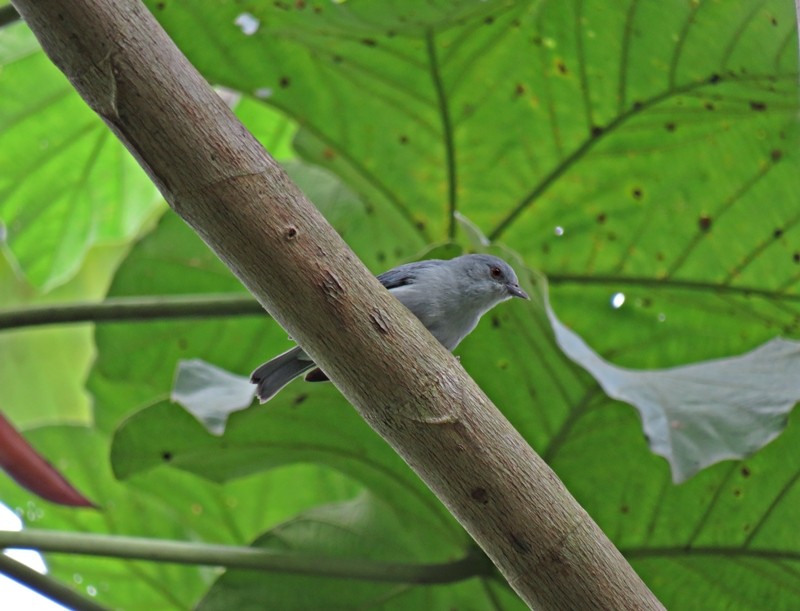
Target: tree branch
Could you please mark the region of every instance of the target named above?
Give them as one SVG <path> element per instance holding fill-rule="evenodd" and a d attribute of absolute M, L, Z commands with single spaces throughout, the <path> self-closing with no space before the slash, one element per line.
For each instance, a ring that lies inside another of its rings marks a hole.
<path fill-rule="evenodd" d="M 0 552 L 0 572 L 12 579 L 45 597 L 70 609 L 77 611 L 108 611 L 108 609 L 81 595 L 68 587 L 53 579 L 36 571 Z"/>
<path fill-rule="evenodd" d="M 133 0 L 13 0 L 49 55 L 88 103 L 102 117 L 144 167 L 175 211 L 197 232 L 284 328 L 310 354 L 370 425 L 388 441 L 431 488 L 492 559 L 522 598 L 537 609 L 662 609 L 659 602 L 549 468 L 498 411 L 457 362 L 404 307 L 385 290 L 193 68 L 142 4 Z"/>
<path fill-rule="evenodd" d="M 249 295 L 181 295 L 126 298 L 110 298 L 102 302 L 42 305 L 12 310 L 0 310 L 0 330 L 14 328 L 68 323 L 140 321 L 164 319 L 230 316 L 266 316 L 263 307 Z"/>
<path fill-rule="evenodd" d="M 144 560 L 155 562 L 216 566 L 334 578 L 356 579 L 362 581 L 424 585 L 452 583 L 476 577 L 492 576 L 493 568 L 486 557 L 478 551 L 457 561 L 434 564 L 399 564 L 347 558 L 315 557 L 304 554 L 279 552 L 261 548 L 181 542 L 156 539 L 27 529 L 20 531 L 0 531 L 0 548 L 31 549 L 38 551 Z"/>

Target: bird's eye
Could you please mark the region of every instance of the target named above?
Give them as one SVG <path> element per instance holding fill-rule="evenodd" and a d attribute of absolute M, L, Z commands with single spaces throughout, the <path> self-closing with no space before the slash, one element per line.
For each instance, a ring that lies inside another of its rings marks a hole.
<path fill-rule="evenodd" d="M 501 278 L 503 274 L 502 275 L 502 271 L 498 266 L 494 266 L 490 268 L 490 274 L 492 278 L 497 279 Z"/>

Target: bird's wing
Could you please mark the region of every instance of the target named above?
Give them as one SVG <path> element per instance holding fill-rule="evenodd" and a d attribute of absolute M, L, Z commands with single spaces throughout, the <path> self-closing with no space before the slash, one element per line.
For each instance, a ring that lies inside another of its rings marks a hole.
<path fill-rule="evenodd" d="M 391 289 L 414 284 L 419 273 L 423 271 L 439 265 L 442 261 L 432 260 L 423 261 L 405 264 L 397 267 L 381 274 L 377 278 L 387 289 Z"/>

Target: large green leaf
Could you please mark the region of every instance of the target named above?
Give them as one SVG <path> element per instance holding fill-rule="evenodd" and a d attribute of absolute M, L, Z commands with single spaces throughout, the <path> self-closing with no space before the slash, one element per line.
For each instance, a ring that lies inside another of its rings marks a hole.
<path fill-rule="evenodd" d="M 465 342 L 460 350 L 462 363 L 506 415 L 556 471 L 573 494 L 625 554 L 668 609 L 721 608 L 728 609 L 793 608 L 797 600 L 796 576 L 800 566 L 800 533 L 793 527 L 798 517 L 797 484 L 800 465 L 793 452 L 800 430 L 794 421 L 780 437 L 752 458 L 740 463 L 722 463 L 704 471 L 680 486 L 673 485 L 667 463 L 649 453 L 637 413 L 629 406 L 609 400 L 588 374 L 570 363 L 549 341 L 544 312 L 508 308 L 494 312 Z"/>
<path fill-rule="evenodd" d="M 544 270 L 552 281 L 555 312 L 606 358 L 630 367 L 661 367 L 742 353 L 779 334 L 797 335 L 800 197 L 797 190 L 797 46 L 792 3 L 786 0 L 746 3 L 672 0 L 621 4 L 569 2 L 267 2 L 202 4 L 169 0 L 151 3 L 153 11 L 208 79 L 248 95 L 249 124 L 257 125 L 262 102 L 283 110 L 302 126 L 294 144 L 303 155 L 337 173 L 361 197 L 328 202 L 314 180 L 304 186 L 376 273 L 448 238 L 465 238 L 453 212 L 461 212 L 482 232 L 520 252 L 527 267 Z M 743 463 L 722 463 L 675 488 L 663 460 L 649 453 L 634 410 L 606 398 L 589 375 L 565 359 L 554 343 L 543 311 L 517 303 L 500 306 L 460 347 L 461 362 L 556 471 L 670 608 L 785 609 L 796 607 L 800 555 L 795 422 L 771 445 Z M 320 442 L 341 424 L 349 441 L 386 468 L 386 482 L 356 459 L 337 464 L 396 508 L 404 487 L 425 494 L 418 481 L 356 418 L 331 387 L 292 385 L 273 404 L 234 415 L 227 435 L 216 441 L 176 407 L 163 405 L 178 358 L 200 358 L 242 374 L 288 345 L 284 333 L 266 318 L 106 326 L 98 331 L 98 361 L 90 379 L 97 425 L 107 433 L 119 426 L 114 467 L 163 495 L 171 486 L 162 477 L 192 478 L 174 467 L 228 481 L 262 468 L 325 456 L 265 444 L 273 421 L 287 439 Z M 112 288 L 113 294 L 235 292 L 242 288 L 171 216 L 133 252 Z M 443 556 L 467 544 L 462 532 L 450 525 L 448 545 L 430 551 Z M 417 539 L 439 516 L 439 505 L 430 504 L 431 518 L 406 534 Z M 245 9 L 258 24 L 249 36 L 234 21 Z M 306 491 L 315 482 L 298 475 L 291 490 Z M 609 298 L 624 292 L 625 304 L 614 308 Z M 334 493 L 321 491 L 315 502 L 336 500 Z M 409 514 L 425 518 L 422 501 Z M 68 445 L 63 431 L 54 455 Z"/>
<path fill-rule="evenodd" d="M 38 288 L 50 289 L 69 280 L 80 267 L 87 252 L 93 245 L 126 242 L 137 234 L 148 217 L 161 206 L 158 192 L 136 162 L 96 115 L 84 103 L 65 78 L 50 62 L 28 29 L 22 23 L 0 29 L 0 222 L 5 228 L 8 251 L 22 273 Z"/>
<path fill-rule="evenodd" d="M 243 571 L 229 571 L 216 582 L 198 608 L 202 611 L 237 609 L 262 609 L 266 606 L 289 611 L 328 609 L 485 609 L 493 602 L 493 586 L 486 578 L 466 579 L 456 587 L 435 587 L 421 583 L 426 576 L 422 570 L 417 585 L 330 578 L 322 579 L 283 574 L 257 575 Z M 407 523 L 395 513 L 393 508 L 366 494 L 352 501 L 314 508 L 275 528 L 256 541 L 255 545 L 284 552 L 289 551 L 316 559 L 351 559 L 372 563 L 386 563 L 422 567 L 431 550 L 440 544 L 435 533 L 423 540 L 407 536 Z M 525 608 L 522 602 L 518 600 L 503 609 Z"/>
<path fill-rule="evenodd" d="M 250 3 L 246 11 L 260 22 L 257 32 L 247 36 L 233 23 L 243 8 L 235 1 L 206 6 L 180 0 L 154 3 L 154 12 L 194 63 L 212 80 L 246 92 L 270 90 L 265 101 L 293 115 L 303 128 L 297 144 L 304 155 L 333 168 L 373 204 L 394 210 L 424 238 L 437 241 L 456 229 L 451 210 L 460 210 L 493 239 L 501 239 L 554 280 L 554 301 L 561 316 L 601 351 L 629 365 L 667 365 L 742 352 L 779 333 L 796 333 L 798 256 L 795 238 L 800 217 L 796 187 L 797 45 L 792 2 L 783 0 L 754 3 L 669 1 L 621 4 L 572 2 L 406 3 L 398 7 L 355 1 L 328 4 Z M 630 295 L 624 312 L 613 311 L 606 302 L 618 290 Z"/>
<path fill-rule="evenodd" d="M 93 329 L 90 324 L 65 327 L 44 327 L 10 330 L 0 334 L 0 384 L 3 400 L 2 410 L 17 426 L 24 427 L 58 422 L 87 423 L 91 421 L 90 398 L 84 386 L 94 355 Z M 42 306 L 74 301 L 98 301 L 104 296 L 118 264 L 128 252 L 126 246 L 93 247 L 87 254 L 81 266 L 70 281 L 43 295 L 27 282 L 17 275 L 7 259 L 0 257 L 0 309 L 16 310 L 31 306 Z"/>
<path fill-rule="evenodd" d="M 175 470 L 163 469 L 148 476 L 121 483 L 115 481 L 108 464 L 108 443 L 102 434 L 87 428 L 54 426 L 29 431 L 26 437 L 73 483 L 100 506 L 99 510 L 76 510 L 56 506 L 33 497 L 4 475 L 0 475 L 0 498 L 19 514 L 26 525 L 42 528 L 129 535 L 245 545 L 266 529 L 307 508 L 326 500 L 346 498 L 354 494 L 356 486 L 326 469 L 307 465 L 272 471 L 221 486 Z M 51 573 L 102 604 L 127 610 L 190 609 L 218 572 L 210 568 L 72 556 L 52 555 L 47 560 Z M 292 484 L 299 480 L 306 482 L 306 487 L 296 490 Z"/>

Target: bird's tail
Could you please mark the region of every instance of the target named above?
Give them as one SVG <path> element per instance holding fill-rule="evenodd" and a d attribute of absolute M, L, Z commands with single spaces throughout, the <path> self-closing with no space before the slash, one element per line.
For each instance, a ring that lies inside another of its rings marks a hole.
<path fill-rule="evenodd" d="M 297 346 L 280 355 L 279 355 L 255 369 L 251 375 L 251 382 L 257 385 L 256 394 L 262 404 L 267 401 L 294 378 L 315 367 L 315 363 L 305 354 L 300 347 Z"/>

